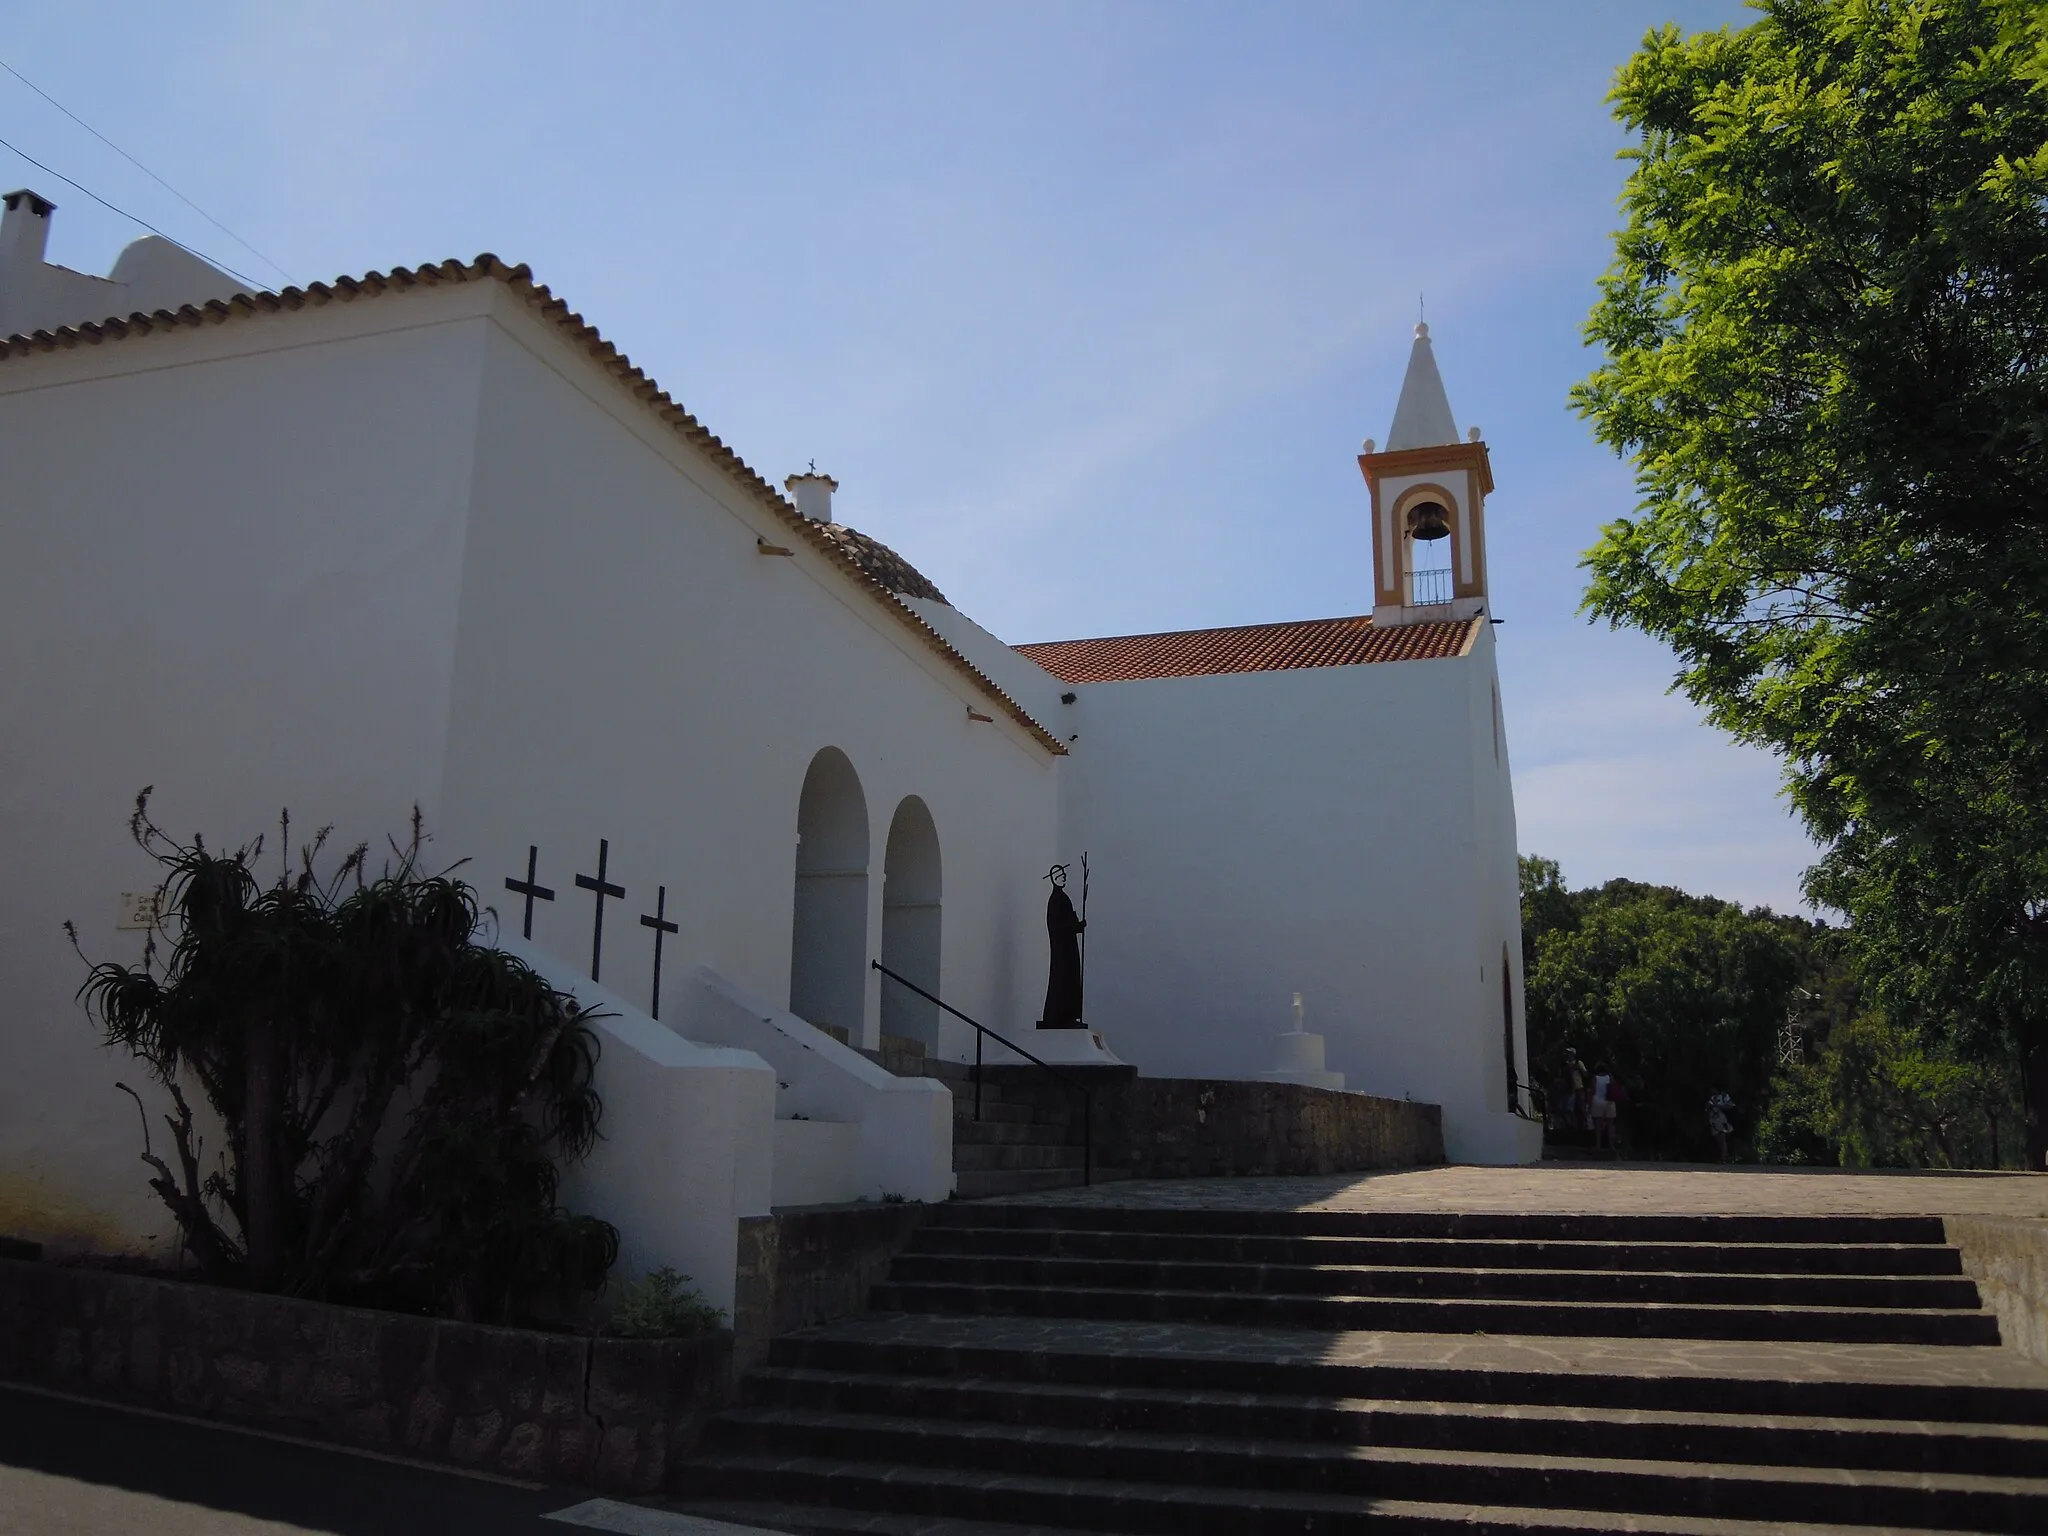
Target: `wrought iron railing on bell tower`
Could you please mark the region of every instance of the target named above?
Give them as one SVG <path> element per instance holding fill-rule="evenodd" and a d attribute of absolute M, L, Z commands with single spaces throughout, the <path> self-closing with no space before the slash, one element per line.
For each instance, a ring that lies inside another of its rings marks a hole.
<path fill-rule="evenodd" d="M 1411 571 L 1407 576 L 1407 606 L 1414 607 L 1448 604 L 1453 600 L 1453 583 L 1451 569 L 1445 568 Z"/>

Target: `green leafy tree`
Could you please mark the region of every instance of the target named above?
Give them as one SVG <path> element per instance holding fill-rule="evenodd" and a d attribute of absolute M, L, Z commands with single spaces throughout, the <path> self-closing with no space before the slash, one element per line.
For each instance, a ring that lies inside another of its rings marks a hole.
<path fill-rule="evenodd" d="M 1668 1157 L 1703 1158 L 1714 1155 L 1704 1110 L 1709 1093 L 1725 1090 L 1736 1099 L 1740 1119 L 1753 1118 L 1769 1096 L 1781 1030 L 1799 1002 L 1816 925 L 1670 889 L 1618 879 L 1598 888 L 1568 892 L 1551 860 L 1523 859 L 1526 1006 L 1531 1058 L 1541 1083 L 1561 1081 L 1567 1047 L 1589 1068 L 1607 1064 L 1630 1092 L 1625 1131 L 1634 1150 Z"/>
<path fill-rule="evenodd" d="M 2048 9 L 2034 0 L 1767 0 L 1749 28 L 1687 37 L 1673 27 L 1651 33 L 1615 81 L 1616 117 L 1636 135 L 1616 256 L 1587 329 L 1606 359 L 1574 397 L 1603 440 L 1633 460 L 1643 500 L 1635 516 L 1612 523 L 1589 555 L 1591 611 L 1665 640 L 1681 660 L 1678 683 L 1723 729 L 1782 755 L 1794 804 L 1826 849 L 1809 882 L 1814 897 L 1849 914 L 1866 977 L 1883 1006 L 1978 1062 L 2016 1056 L 2025 1081 L 2030 1167 L 2048 1160 L 2048 446 Z"/>
<path fill-rule="evenodd" d="M 134 839 L 165 871 L 158 901 L 170 948 L 161 954 L 153 937 L 139 966 L 95 965 L 79 994 L 110 1043 L 130 1050 L 169 1094 L 173 1166 L 151 1149 L 146 1115 L 144 1160 L 191 1253 L 210 1280 L 269 1291 L 508 1320 L 564 1309 L 601 1286 L 618 1249 L 611 1226 L 558 1208 L 556 1160 L 582 1157 L 598 1138 L 602 1106 L 591 1083 L 599 1046 L 579 1006 L 514 957 L 475 942 L 479 905 L 467 884 L 420 870 L 423 836 L 416 811 L 411 840 L 374 879 L 366 875 L 367 848 L 354 848 L 325 879 L 315 873 L 326 831 L 266 885 L 255 874 L 262 841 L 224 855 L 174 841 L 150 820 L 145 789 L 130 824 Z M 222 1154 L 211 1171 L 185 1086 L 196 1085 L 225 1134 Z"/>
<path fill-rule="evenodd" d="M 1816 1054 L 1784 1065 L 1757 1136 L 1759 1155 L 1768 1161 L 1864 1167 L 1965 1168 L 2002 1166 L 2013 1150 L 2010 1132 L 2018 1117 L 2015 1076 L 2001 1062 L 1982 1063 L 1959 1054 L 1945 1036 L 1895 1022 L 1879 1011 L 1853 1013 L 1811 1041 Z"/>

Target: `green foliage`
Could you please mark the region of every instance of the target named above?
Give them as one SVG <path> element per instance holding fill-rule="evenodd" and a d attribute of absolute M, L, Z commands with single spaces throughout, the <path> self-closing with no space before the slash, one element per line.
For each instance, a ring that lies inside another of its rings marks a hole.
<path fill-rule="evenodd" d="M 556 1158 L 581 1158 L 597 1141 L 602 1107 L 591 1083 L 599 1045 L 576 1004 L 513 957 L 473 941 L 479 910 L 470 886 L 418 868 L 423 839 L 416 811 L 410 840 L 375 879 L 366 874 L 367 848 L 354 848 L 324 880 L 314 870 L 329 834 L 324 830 L 267 886 L 254 872 L 262 841 L 227 855 L 175 842 L 150 820 L 145 789 L 130 824 L 134 839 L 164 870 L 158 905 L 171 946 L 162 956 L 153 935 L 140 966 L 95 965 L 79 994 L 110 1043 L 130 1050 L 171 1094 L 175 1171 L 144 1142 L 153 1187 L 177 1219 L 188 1250 L 217 1283 L 507 1321 L 567 1307 L 599 1287 L 618 1250 L 613 1228 L 556 1206 Z M 195 1083 L 224 1130 L 226 1144 L 211 1172 L 184 1088 Z"/>
<path fill-rule="evenodd" d="M 1838 1134 L 1841 1116 L 1836 1094 L 1840 1079 L 1820 1066 L 1799 1061 L 1781 1068 L 1772 1086 L 1772 1096 L 1759 1119 L 1753 1136 L 1758 1162 L 1787 1166 L 1839 1166 L 1842 1160 Z"/>
<path fill-rule="evenodd" d="M 1854 1013 L 1815 1041 L 1817 1056 L 1785 1066 L 1757 1136 L 1759 1155 L 1765 1161 L 1868 1167 L 1947 1168 L 1997 1167 L 2011 1163 L 2019 1152 L 2014 1133 L 2023 1124 L 2015 1073 L 2002 1063 L 1985 1064 L 1959 1056 L 1947 1039 L 1892 1022 L 1879 1012 Z"/>
<path fill-rule="evenodd" d="M 1554 861 L 1526 856 L 1521 861 L 1527 1019 L 1531 1062 L 1556 1101 L 1567 1045 L 1589 1070 L 1605 1062 L 1632 1093 L 1621 1129 L 1632 1154 L 1696 1160 L 1714 1155 L 1703 1111 L 1708 1093 L 1724 1089 L 1736 1099 L 1736 1147 L 1763 1162 L 1788 1165 L 1938 1168 L 1993 1167 L 2016 1160 L 2023 1114 L 2009 1058 L 1979 1060 L 1957 1049 L 1949 1033 L 1902 1024 L 1877 1009 L 1857 978 L 1854 936 L 1818 923 L 1627 881 L 1569 892 Z"/>
<path fill-rule="evenodd" d="M 625 1338 L 657 1338 L 686 1337 L 721 1327 L 725 1320 L 725 1312 L 708 1304 L 689 1282 L 690 1278 L 665 1265 L 624 1288 L 612 1309 L 606 1332 Z"/>
<path fill-rule="evenodd" d="M 2031 1167 L 2048 1157 L 2048 803 L 2048 497 L 2048 14 L 2037 0 L 1769 0 L 1749 28 L 1685 38 L 1675 27 L 1653 32 L 1616 78 L 1615 115 L 1637 136 L 1615 255 L 1587 329 L 1606 357 L 1574 399 L 1601 439 L 1632 459 L 1643 500 L 1635 516 L 1613 522 L 1588 556 L 1590 610 L 1668 642 L 1680 660 L 1679 684 L 1723 729 L 1781 754 L 1794 804 L 1826 849 L 1809 882 L 1815 898 L 1850 915 L 1861 965 L 1885 1011 L 1979 1065 L 2018 1054 L 2029 1086 Z"/>
<path fill-rule="evenodd" d="M 1715 1155 L 1705 1116 L 1706 1099 L 1717 1090 L 1734 1096 L 1738 1129 L 1767 1099 L 1781 1030 L 1802 998 L 1800 986 L 1822 932 L 1814 924 L 1671 889 L 1618 880 L 1597 888 L 1567 892 L 1554 862 L 1526 857 L 1522 862 L 1526 1008 L 1530 1057 L 1537 1078 L 1557 1101 L 1567 1046 L 1592 1070 L 1606 1064 L 1630 1092 L 1623 1130 L 1637 1154 L 1701 1160 Z"/>

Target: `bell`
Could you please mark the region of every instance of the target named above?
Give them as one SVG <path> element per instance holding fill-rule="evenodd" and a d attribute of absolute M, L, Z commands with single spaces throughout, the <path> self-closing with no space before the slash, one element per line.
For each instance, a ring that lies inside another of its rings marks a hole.
<path fill-rule="evenodd" d="M 1448 537 L 1450 532 L 1445 508 L 1437 502 L 1425 502 L 1412 509 L 1409 515 L 1409 532 L 1414 539 L 1422 541 L 1434 541 Z"/>

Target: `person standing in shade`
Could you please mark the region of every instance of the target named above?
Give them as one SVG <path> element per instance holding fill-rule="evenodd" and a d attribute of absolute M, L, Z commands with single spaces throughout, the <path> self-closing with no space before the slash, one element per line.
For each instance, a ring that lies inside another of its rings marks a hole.
<path fill-rule="evenodd" d="M 1588 1112 L 1595 1136 L 1595 1149 L 1614 1150 L 1617 1105 L 1611 1095 L 1613 1077 L 1606 1064 L 1602 1063 L 1597 1068 L 1593 1077 Z"/>
<path fill-rule="evenodd" d="M 1053 865 L 1046 878 L 1053 883 L 1045 912 L 1050 952 L 1048 986 L 1039 1028 L 1083 1028 L 1082 973 L 1078 940 L 1085 927 L 1066 892 L 1066 865 Z"/>
<path fill-rule="evenodd" d="M 1586 1074 L 1575 1048 L 1567 1046 L 1565 1055 L 1564 1075 L 1568 1086 L 1564 1104 L 1564 1121 L 1575 1132 L 1588 1129 L 1586 1095 Z"/>
<path fill-rule="evenodd" d="M 1607 1096 L 1613 1112 L 1609 1121 L 1610 1141 L 1614 1158 L 1619 1159 L 1619 1140 L 1620 1112 L 1630 1104 L 1630 1094 L 1619 1075 L 1610 1077 L 1608 1085 Z"/>
<path fill-rule="evenodd" d="M 1728 1140 L 1733 1128 L 1731 1114 L 1733 1107 L 1732 1097 L 1724 1091 L 1717 1090 L 1707 1100 L 1707 1113 L 1710 1133 L 1716 1142 L 1720 1161 L 1726 1164 L 1730 1159 Z"/>

